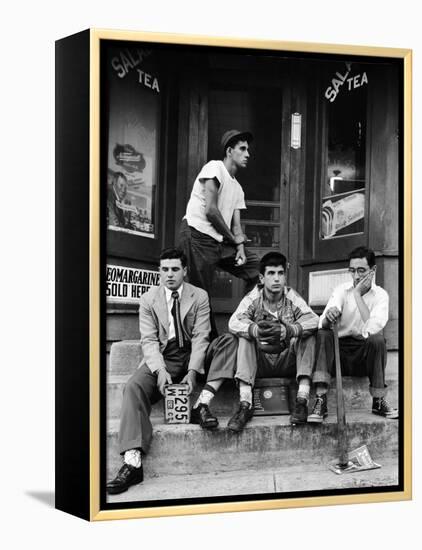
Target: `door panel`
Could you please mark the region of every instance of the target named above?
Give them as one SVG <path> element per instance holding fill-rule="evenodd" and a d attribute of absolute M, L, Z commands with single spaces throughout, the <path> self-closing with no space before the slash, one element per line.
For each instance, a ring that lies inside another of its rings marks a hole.
<path fill-rule="evenodd" d="M 237 86 L 234 77 L 229 85 L 214 78 L 208 89 L 208 159 L 222 159 L 222 154 L 220 142 L 222 134 L 229 129 L 235 128 L 241 131 L 250 131 L 255 139 L 250 146 L 250 158 L 247 169 L 238 172 L 236 176 L 244 190 L 247 210 L 241 212 L 242 226 L 249 240 L 248 247 L 260 256 L 271 250 L 286 251 L 288 238 L 288 209 L 285 166 L 282 170 L 282 148 L 283 90 L 279 76 L 275 76 L 272 83 L 267 77 L 264 86 L 261 79 L 259 86 L 252 78 L 247 84 L 240 82 Z M 245 292 L 244 283 L 227 273 L 217 272 L 212 299 L 214 311 L 229 312 L 234 310 Z"/>

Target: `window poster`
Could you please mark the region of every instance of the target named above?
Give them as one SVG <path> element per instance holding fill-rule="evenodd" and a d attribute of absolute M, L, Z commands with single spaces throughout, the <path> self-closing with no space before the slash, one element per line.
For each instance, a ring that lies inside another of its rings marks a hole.
<path fill-rule="evenodd" d="M 367 92 L 371 74 L 369 66 L 355 63 L 347 63 L 334 66 L 327 80 L 329 84 L 325 92 L 325 100 L 327 100 L 327 157 L 326 174 L 322 182 L 321 229 L 321 239 L 327 239 L 360 233 L 364 232 L 366 194 L 367 194 L 366 168 L 367 126 Z"/>
<path fill-rule="evenodd" d="M 158 153 L 161 115 L 160 80 L 157 72 L 152 70 L 150 51 L 137 49 L 115 48 L 107 59 L 110 87 L 108 108 L 107 197 L 107 227 L 112 230 L 154 238 L 156 229 L 155 211 L 158 176 Z"/>

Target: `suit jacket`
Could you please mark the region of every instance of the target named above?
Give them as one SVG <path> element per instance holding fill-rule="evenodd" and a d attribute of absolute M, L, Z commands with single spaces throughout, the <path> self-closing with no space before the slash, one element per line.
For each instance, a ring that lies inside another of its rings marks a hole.
<path fill-rule="evenodd" d="M 168 342 L 169 324 L 168 311 L 164 286 L 152 287 L 148 292 L 141 296 L 139 311 L 139 324 L 143 357 L 141 365 L 146 364 L 153 373 L 165 365 L 163 352 Z M 183 288 L 180 300 L 180 314 L 185 338 L 191 342 L 191 352 L 188 369 L 204 374 L 204 361 L 207 348 L 209 344 L 210 322 L 210 312 L 209 301 L 207 292 L 188 283 L 183 283 Z"/>

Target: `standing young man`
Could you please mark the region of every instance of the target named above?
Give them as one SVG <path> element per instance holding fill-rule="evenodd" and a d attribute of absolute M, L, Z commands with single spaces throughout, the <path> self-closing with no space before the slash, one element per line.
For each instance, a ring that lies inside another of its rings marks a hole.
<path fill-rule="evenodd" d="M 239 386 L 240 400 L 238 410 L 228 423 L 228 429 L 239 433 L 253 416 L 252 399 L 252 390 L 256 377 L 296 377 L 299 386 L 294 410 L 291 416 L 291 424 L 299 424 L 307 421 L 309 395 L 315 356 L 315 333 L 318 326 L 318 317 L 296 291 L 286 285 L 286 277 L 287 261 L 284 255 L 277 252 L 271 252 L 263 256 L 260 263 L 260 284 L 244 297 L 229 321 L 229 330 L 238 342 L 237 357 L 233 360 L 232 346 L 230 341 L 225 342 L 228 349 L 226 362 L 213 363 L 208 373 L 206 385 L 201 393 L 197 404 L 198 412 L 195 417 L 207 419 L 211 400 L 225 379 L 236 379 Z M 225 335 L 218 338 L 228 340 L 229 335 Z"/>
<path fill-rule="evenodd" d="M 222 137 L 221 144 L 223 160 L 212 160 L 205 165 L 196 178 L 182 223 L 180 245 L 187 256 L 189 282 L 206 290 L 211 297 L 213 276 L 217 267 L 245 280 L 250 289 L 258 280 L 258 257 L 245 249 L 245 240 L 240 221 L 240 211 L 246 208 L 243 189 L 235 177 L 238 171 L 247 167 L 249 156 L 249 145 L 253 139 L 251 133 L 234 130 L 227 130 Z M 212 318 L 213 333 L 216 333 L 214 323 Z"/>
<path fill-rule="evenodd" d="M 308 422 L 321 423 L 327 415 L 327 394 L 334 368 L 334 344 L 331 324 L 337 324 L 338 330 L 341 366 L 343 375 L 350 376 L 368 376 L 370 384 L 369 391 L 372 398 L 372 413 L 391 419 L 398 419 L 398 410 L 391 407 L 385 398 L 387 387 L 385 383 L 385 370 L 387 358 L 386 344 L 382 332 L 388 320 L 389 306 L 389 298 L 387 292 L 375 284 L 374 279 L 376 269 L 374 252 L 366 247 L 358 247 L 349 254 L 349 270 L 352 280 L 335 288 L 320 319 L 316 348 L 316 364 L 313 379 L 316 389 L 316 401 Z"/>

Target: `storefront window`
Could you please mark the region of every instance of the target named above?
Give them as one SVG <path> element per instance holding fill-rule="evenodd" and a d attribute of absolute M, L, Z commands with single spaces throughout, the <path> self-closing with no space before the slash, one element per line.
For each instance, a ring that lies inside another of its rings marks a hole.
<path fill-rule="evenodd" d="M 326 167 L 322 183 L 320 239 L 329 239 L 362 233 L 365 229 L 365 206 L 367 194 L 366 176 L 367 104 L 368 74 L 359 64 L 347 64 L 335 68 L 330 75 L 332 79 L 327 78 L 331 85 L 325 90 L 326 111 L 327 115 L 326 140 L 327 146 Z"/>
<path fill-rule="evenodd" d="M 213 295 L 219 299 L 223 299 L 228 300 L 232 298 L 232 291 L 233 275 L 221 270 L 217 269 L 214 275 L 213 286 Z"/>
<path fill-rule="evenodd" d="M 270 226 L 264 222 L 260 224 L 251 222 L 247 222 L 243 224 L 244 232 L 247 236 L 250 246 L 258 248 L 280 248 L 280 229 L 279 225 L 274 226 Z"/>
<path fill-rule="evenodd" d="M 151 64 L 150 52 L 136 49 L 116 49 L 110 52 L 108 63 L 110 84 L 108 128 L 107 205 L 107 227 L 111 230 L 152 238 L 156 237 L 156 222 L 155 217 L 158 170 L 158 151 L 160 135 L 161 103 L 160 77 Z"/>

